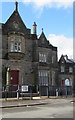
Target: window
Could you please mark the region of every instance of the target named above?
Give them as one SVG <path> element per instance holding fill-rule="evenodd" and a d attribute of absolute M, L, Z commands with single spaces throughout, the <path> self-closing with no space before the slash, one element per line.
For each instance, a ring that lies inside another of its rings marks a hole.
<path fill-rule="evenodd" d="M 69 67 L 69 73 L 72 73 L 73 72 L 73 68 L 71 67 Z"/>
<path fill-rule="evenodd" d="M 54 56 L 52 56 L 52 63 L 54 63 Z"/>
<path fill-rule="evenodd" d="M 52 70 L 52 86 L 56 85 L 55 84 L 55 71 Z"/>
<path fill-rule="evenodd" d="M 46 62 L 46 54 L 39 53 L 39 62 Z"/>
<path fill-rule="evenodd" d="M 14 51 L 16 51 L 17 53 L 18 49 L 18 43 L 15 43 L 14 46 Z"/>
<path fill-rule="evenodd" d="M 14 44 L 11 40 L 11 53 L 14 49 Z"/>
<path fill-rule="evenodd" d="M 39 71 L 38 74 L 39 80 L 39 84 L 42 85 L 48 85 L 48 71 Z"/>
<path fill-rule="evenodd" d="M 21 52 L 21 39 L 19 38 L 11 38 L 11 49 L 10 47 L 11 51 L 12 52 Z"/>
<path fill-rule="evenodd" d="M 65 86 L 70 86 L 71 84 L 70 85 L 70 81 L 71 80 L 67 79 L 65 81 Z"/>
<path fill-rule="evenodd" d="M 64 66 L 61 66 L 61 72 L 64 72 Z"/>

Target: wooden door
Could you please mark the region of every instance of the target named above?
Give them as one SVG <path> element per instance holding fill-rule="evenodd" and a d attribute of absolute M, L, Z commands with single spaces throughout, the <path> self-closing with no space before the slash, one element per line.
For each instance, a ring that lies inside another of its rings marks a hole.
<path fill-rule="evenodd" d="M 19 71 L 17 70 L 11 70 L 11 80 L 10 85 L 11 83 L 11 89 L 12 91 L 16 91 L 18 89 L 19 79 Z"/>

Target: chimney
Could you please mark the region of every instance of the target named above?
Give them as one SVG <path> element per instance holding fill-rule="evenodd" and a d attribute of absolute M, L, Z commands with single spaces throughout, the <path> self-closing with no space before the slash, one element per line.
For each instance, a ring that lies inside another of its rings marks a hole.
<path fill-rule="evenodd" d="M 36 34 L 36 26 L 37 28 L 36 22 L 34 22 L 33 27 L 33 34 Z"/>

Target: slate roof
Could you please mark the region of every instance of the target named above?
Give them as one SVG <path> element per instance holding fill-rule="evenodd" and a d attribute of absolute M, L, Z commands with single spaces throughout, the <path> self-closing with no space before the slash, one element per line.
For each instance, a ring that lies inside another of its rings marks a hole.
<path fill-rule="evenodd" d="M 66 59 L 66 61 L 65 59 L 66 63 L 74 63 L 75 61 L 72 59 Z"/>
<path fill-rule="evenodd" d="M 14 10 L 14 11 L 7 21 L 6 22 L 4 26 L 4 30 L 5 32 L 9 32 L 13 31 L 20 32 L 26 34 L 30 34 L 30 29 L 27 28 L 22 19 L 18 11 L 19 10 Z"/>
<path fill-rule="evenodd" d="M 67 63 L 75 63 L 75 61 L 73 59 L 69 59 L 67 55 L 62 55 L 59 61 L 65 61 Z"/>

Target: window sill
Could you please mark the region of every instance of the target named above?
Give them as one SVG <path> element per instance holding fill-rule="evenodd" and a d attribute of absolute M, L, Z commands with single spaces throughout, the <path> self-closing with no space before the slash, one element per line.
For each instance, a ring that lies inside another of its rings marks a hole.
<path fill-rule="evenodd" d="M 11 59 L 22 59 L 23 58 L 25 54 L 22 52 L 9 52 L 8 54 L 8 58 Z"/>

